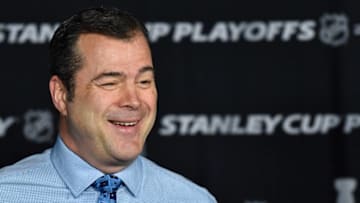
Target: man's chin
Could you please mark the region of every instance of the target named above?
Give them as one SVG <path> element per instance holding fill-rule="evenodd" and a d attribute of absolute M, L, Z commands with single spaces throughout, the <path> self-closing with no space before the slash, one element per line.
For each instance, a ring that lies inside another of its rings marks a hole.
<path fill-rule="evenodd" d="M 137 150 L 132 152 L 131 152 L 124 154 L 123 154 L 120 156 L 118 156 L 118 163 L 126 165 L 132 164 L 131 163 L 141 154 L 142 150 Z"/>

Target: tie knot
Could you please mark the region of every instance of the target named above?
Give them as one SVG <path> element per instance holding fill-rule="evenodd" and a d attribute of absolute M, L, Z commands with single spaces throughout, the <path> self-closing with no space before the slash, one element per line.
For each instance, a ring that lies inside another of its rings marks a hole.
<path fill-rule="evenodd" d="M 97 179 L 92 185 L 96 190 L 101 192 L 102 193 L 111 193 L 116 192 L 116 191 L 119 187 L 121 185 L 121 181 L 118 177 L 108 174 L 105 175 Z"/>

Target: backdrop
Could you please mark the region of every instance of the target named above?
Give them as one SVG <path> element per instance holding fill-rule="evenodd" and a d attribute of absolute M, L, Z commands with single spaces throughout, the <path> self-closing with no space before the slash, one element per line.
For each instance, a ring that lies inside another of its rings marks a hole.
<path fill-rule="evenodd" d="M 328 0 L 312 1 L 308 0 L 238 1 L 233 0 L 211 1 L 168 1 L 164 0 L 152 1 L 101 1 L 97 0 L 27 1 L 3 1 L 0 10 L 0 86 L 1 90 L 0 109 L 0 167 L 10 164 L 30 154 L 40 152 L 52 145 L 57 133 L 56 125 L 57 113 L 52 106 L 48 90 L 48 42 L 54 30 L 62 20 L 80 9 L 100 5 L 112 5 L 130 11 L 144 21 L 149 30 L 159 93 L 159 111 L 156 124 L 148 140 L 145 152 L 146 156 L 164 166 L 180 173 L 210 190 L 221 203 L 311 203 L 326 202 L 349 203 L 360 202 L 360 190 L 357 183 L 360 177 L 360 163 L 358 159 L 360 152 L 360 89 L 359 85 L 360 3 L 354 0 Z"/>

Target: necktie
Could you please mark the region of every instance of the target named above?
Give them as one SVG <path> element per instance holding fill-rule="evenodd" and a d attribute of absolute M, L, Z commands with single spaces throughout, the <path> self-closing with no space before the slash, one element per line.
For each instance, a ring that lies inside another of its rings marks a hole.
<path fill-rule="evenodd" d="M 107 174 L 97 179 L 92 185 L 96 190 L 100 192 L 99 198 L 98 199 L 98 203 L 116 203 L 116 192 L 120 185 L 121 185 L 121 181 L 118 177 L 111 175 Z"/>

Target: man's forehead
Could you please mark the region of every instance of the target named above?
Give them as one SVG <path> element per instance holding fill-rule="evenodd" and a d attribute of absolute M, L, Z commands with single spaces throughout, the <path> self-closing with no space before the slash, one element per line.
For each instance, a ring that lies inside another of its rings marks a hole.
<path fill-rule="evenodd" d="M 118 52 L 120 49 L 122 53 L 120 56 L 133 56 L 133 54 L 127 55 L 129 50 L 135 51 L 139 54 L 147 54 L 151 57 L 151 51 L 150 46 L 147 40 L 143 34 L 139 34 L 135 35 L 131 38 L 127 39 L 121 39 L 105 35 L 94 33 L 88 33 L 84 34 L 81 34 L 78 39 L 75 46 L 77 52 L 83 57 L 90 53 L 90 52 L 94 53 L 103 54 L 106 52 L 110 52 L 114 51 Z"/>

